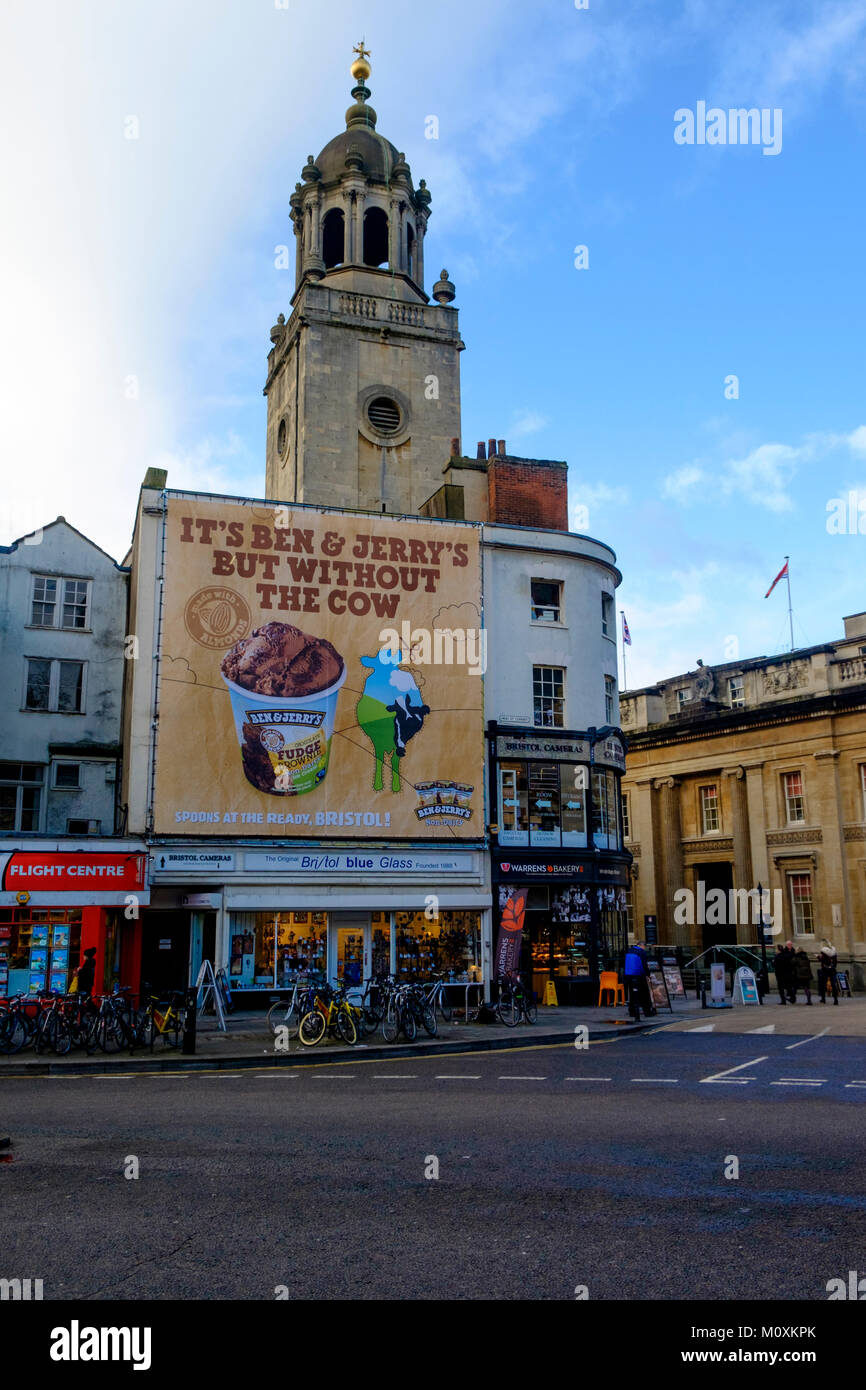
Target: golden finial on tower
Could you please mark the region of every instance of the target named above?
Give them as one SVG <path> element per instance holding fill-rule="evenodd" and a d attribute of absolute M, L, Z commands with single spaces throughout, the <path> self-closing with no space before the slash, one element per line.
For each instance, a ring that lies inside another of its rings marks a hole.
<path fill-rule="evenodd" d="M 353 77 L 358 83 L 364 83 L 371 73 L 371 67 L 367 60 L 370 56 L 370 50 L 366 49 L 363 38 L 361 43 L 353 47 L 353 52 L 359 55 L 352 64 L 350 70 Z"/>

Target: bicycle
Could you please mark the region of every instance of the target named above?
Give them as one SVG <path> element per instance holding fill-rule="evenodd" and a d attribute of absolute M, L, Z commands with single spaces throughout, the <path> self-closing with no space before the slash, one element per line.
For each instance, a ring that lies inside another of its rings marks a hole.
<path fill-rule="evenodd" d="M 537 1020 L 537 1005 L 534 995 L 528 996 L 520 976 L 513 974 L 506 974 L 499 979 L 499 996 L 496 1006 L 496 1014 L 505 1026 L 514 1027 L 523 1019 L 527 1024 L 534 1024 Z"/>
<path fill-rule="evenodd" d="M 315 1046 L 326 1036 L 338 1036 L 349 1045 L 354 1045 L 358 1038 L 356 1021 L 357 1007 L 349 1004 L 345 996 L 345 989 L 325 985 L 316 992 L 314 1005 L 301 1019 L 298 1033 L 299 1041 L 305 1046 Z"/>
<path fill-rule="evenodd" d="M 310 971 L 296 977 L 289 1001 L 278 999 L 272 1003 L 267 1015 L 267 1023 L 275 1037 L 282 1028 L 287 1029 L 286 1036 L 290 1039 L 297 1037 L 301 1018 L 314 1007 L 316 984 Z M 317 982 L 320 987 L 324 982 L 320 980 Z"/>

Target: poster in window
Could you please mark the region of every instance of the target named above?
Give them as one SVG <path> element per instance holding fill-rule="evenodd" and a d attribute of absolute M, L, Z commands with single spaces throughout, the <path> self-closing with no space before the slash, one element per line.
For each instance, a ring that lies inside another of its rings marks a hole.
<path fill-rule="evenodd" d="M 49 929 L 47 925 L 33 925 L 32 932 L 31 945 L 35 947 L 47 947 L 49 943 Z"/>
<path fill-rule="evenodd" d="M 574 885 L 554 892 L 551 896 L 551 919 L 553 923 L 587 923 L 591 921 L 591 907 L 588 891 L 582 886 Z"/>

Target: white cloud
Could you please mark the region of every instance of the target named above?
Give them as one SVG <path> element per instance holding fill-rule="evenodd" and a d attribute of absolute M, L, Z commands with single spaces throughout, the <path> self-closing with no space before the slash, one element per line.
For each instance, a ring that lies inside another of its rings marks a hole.
<path fill-rule="evenodd" d="M 509 434 L 514 437 L 522 438 L 542 431 L 550 423 L 548 417 L 531 410 L 525 410 L 515 415 L 509 427 Z"/>

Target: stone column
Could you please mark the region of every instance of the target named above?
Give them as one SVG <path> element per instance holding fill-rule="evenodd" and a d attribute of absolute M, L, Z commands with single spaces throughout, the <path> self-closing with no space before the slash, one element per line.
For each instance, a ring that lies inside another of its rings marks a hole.
<path fill-rule="evenodd" d="M 729 781 L 731 801 L 735 888 L 749 890 L 755 887 L 752 875 L 752 869 L 747 788 L 745 770 L 741 767 L 724 770 L 723 774 Z M 751 905 L 744 920 L 737 920 L 737 941 L 744 944 L 754 939 L 751 920 L 752 914 Z"/>
<path fill-rule="evenodd" d="M 416 226 L 416 257 L 417 273 L 414 278 L 417 285 L 424 289 L 424 240 L 426 233 L 426 218 L 420 218 Z"/>
<path fill-rule="evenodd" d="M 303 273 L 304 244 L 303 231 L 303 215 L 293 219 L 294 232 L 296 240 L 296 286 L 300 285 Z"/>
<path fill-rule="evenodd" d="M 658 856 L 653 823 L 653 796 L 652 779 L 645 779 L 634 783 L 631 806 L 631 841 L 633 849 L 640 848 L 640 857 L 635 859 L 635 866 L 639 871 L 634 880 L 634 928 L 637 939 L 641 939 L 644 914 L 658 915 L 656 880 Z"/>
<path fill-rule="evenodd" d="M 402 270 L 400 246 L 400 220 L 399 199 L 391 198 L 389 206 L 389 268 L 392 273 Z"/>
<path fill-rule="evenodd" d="M 831 865 L 835 863 L 838 867 L 842 893 L 843 926 L 845 934 L 845 948 L 848 953 L 852 984 L 862 987 L 863 979 L 863 964 L 855 965 L 854 929 L 852 903 L 844 831 L 844 815 L 839 774 L 839 749 L 815 752 L 814 756 L 816 763 L 829 761 L 835 813 L 826 817 L 822 826 L 823 834 L 825 873 L 824 891 L 829 897 L 832 886 Z M 829 935 L 833 939 L 834 933 L 829 923 L 816 920 L 817 936 Z"/>
<path fill-rule="evenodd" d="M 304 267 L 305 271 L 320 275 L 324 274 L 324 262 L 322 256 L 322 236 L 321 197 L 318 190 L 308 199 L 305 210 L 308 220 L 305 230 L 305 246 Z"/>
<path fill-rule="evenodd" d="M 684 874 L 680 810 L 679 781 L 672 777 L 657 780 L 654 785 L 660 796 L 660 824 L 662 849 L 664 897 L 659 906 L 659 931 L 661 943 L 668 944 L 676 942 L 678 929 L 673 918 L 676 892 L 684 887 Z"/>
<path fill-rule="evenodd" d="M 767 847 L 768 826 L 764 799 L 763 774 L 763 763 L 745 764 L 747 817 L 752 873 L 755 881 L 754 886 L 761 883 L 764 888 L 770 887 L 769 862 Z"/>

